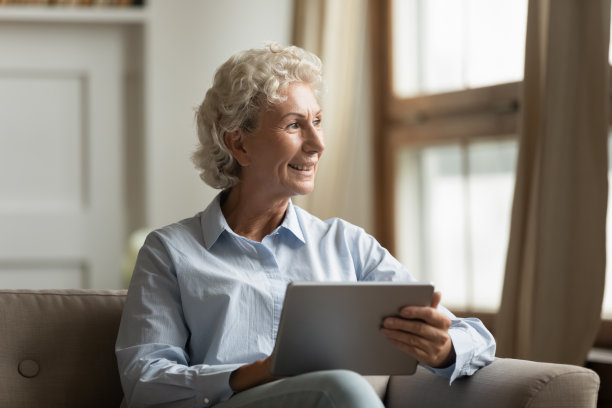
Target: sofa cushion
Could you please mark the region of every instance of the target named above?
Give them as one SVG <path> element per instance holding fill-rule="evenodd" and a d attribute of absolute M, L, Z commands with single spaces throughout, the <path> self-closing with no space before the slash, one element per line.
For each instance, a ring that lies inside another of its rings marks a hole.
<path fill-rule="evenodd" d="M 0 382 L 0 406 L 16 408 L 25 407 L 119 407 L 122 396 L 114 349 L 121 314 L 125 300 L 126 291 L 58 290 L 0 290 Z"/>

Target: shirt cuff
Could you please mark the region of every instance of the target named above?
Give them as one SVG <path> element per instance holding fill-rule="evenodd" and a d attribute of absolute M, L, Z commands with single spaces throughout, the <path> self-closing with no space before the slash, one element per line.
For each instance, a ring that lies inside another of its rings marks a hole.
<path fill-rule="evenodd" d="M 215 367 L 208 366 L 207 368 L 203 369 L 203 375 L 205 372 L 207 379 L 197 386 L 197 402 L 196 406 L 204 408 L 210 407 L 218 403 L 229 399 L 234 393 L 229 384 L 231 373 L 243 364 L 237 364 L 235 365 L 223 365 L 222 371 L 216 372 Z"/>
<path fill-rule="evenodd" d="M 463 327 L 451 327 L 449 330 L 449 334 L 451 338 L 453 347 L 455 351 L 455 363 L 445 368 L 434 368 L 426 365 L 426 368 L 438 375 L 449 379 L 449 384 L 451 384 L 458 378 L 462 376 L 467 375 L 468 371 L 465 367 L 469 366 L 473 356 L 473 341 L 469 333 Z"/>

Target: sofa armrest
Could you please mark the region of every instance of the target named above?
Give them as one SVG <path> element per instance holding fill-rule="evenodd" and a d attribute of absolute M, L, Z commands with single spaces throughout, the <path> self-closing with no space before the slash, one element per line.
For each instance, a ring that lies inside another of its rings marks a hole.
<path fill-rule="evenodd" d="M 436 376 L 420 366 L 413 376 L 396 376 L 390 378 L 386 398 L 387 408 L 396 408 L 406 406 L 446 407 L 452 402 L 452 407 L 490 407 L 503 408 L 528 407 L 532 408 L 545 407 L 596 407 L 599 384 L 599 377 L 594 371 L 578 366 L 536 362 L 521 360 L 496 358 L 492 364 L 481 369 L 472 376 L 458 379 L 450 386 L 447 379 Z"/>

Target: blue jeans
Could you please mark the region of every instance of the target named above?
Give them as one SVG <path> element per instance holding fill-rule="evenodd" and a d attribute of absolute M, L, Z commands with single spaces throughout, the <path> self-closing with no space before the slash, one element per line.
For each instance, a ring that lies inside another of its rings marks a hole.
<path fill-rule="evenodd" d="M 370 384 L 359 374 L 346 370 L 330 370 L 309 373 L 282 379 L 255 387 L 236 394 L 228 400 L 215 405 L 215 408 L 289 408 L 369 408 L 384 407 L 383 403 Z"/>

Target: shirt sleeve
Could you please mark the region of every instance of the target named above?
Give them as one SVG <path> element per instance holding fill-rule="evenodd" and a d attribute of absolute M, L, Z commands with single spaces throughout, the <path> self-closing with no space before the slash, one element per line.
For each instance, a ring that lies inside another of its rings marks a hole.
<path fill-rule="evenodd" d="M 123 312 L 116 345 L 116 354 L 121 381 L 124 392 L 124 405 L 131 407 L 163 406 L 168 407 L 177 406 L 206 407 L 228 398 L 233 394 L 229 384 L 229 375 L 241 365 L 190 365 L 189 356 L 185 349 L 189 336 L 189 330 L 184 320 L 176 274 L 171 258 L 159 237 L 153 232 L 148 237 L 138 256 Z"/>
<path fill-rule="evenodd" d="M 448 367 L 440 369 L 424 366 L 425 367 L 436 374 L 449 379 L 449 384 L 459 377 L 472 375 L 480 368 L 490 364 L 494 359 L 496 347 L 495 339 L 478 318 L 458 318 L 444 307 L 440 305 L 438 308 L 451 319 L 451 326 L 449 330 L 456 356 L 455 363 Z"/>
<path fill-rule="evenodd" d="M 449 378 L 450 384 L 459 377 L 471 375 L 480 368 L 489 364 L 494 360 L 496 345 L 495 339 L 478 318 L 458 318 L 443 306 L 439 304 L 438 308 L 451 319 L 451 326 L 449 332 L 455 351 L 456 359 L 454 364 L 443 369 L 437 369 L 425 366 L 428 369 L 438 375 Z M 360 228 L 354 227 L 351 247 L 359 281 L 360 280 L 387 281 L 416 281 L 409 271 L 370 235 Z"/>

